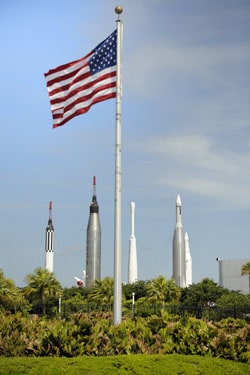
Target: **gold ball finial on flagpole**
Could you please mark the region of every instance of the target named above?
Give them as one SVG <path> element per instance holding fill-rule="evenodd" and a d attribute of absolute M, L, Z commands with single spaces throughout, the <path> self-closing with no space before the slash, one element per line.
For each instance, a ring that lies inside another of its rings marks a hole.
<path fill-rule="evenodd" d="M 115 10 L 116 14 L 120 15 L 123 11 L 123 10 L 122 6 L 119 5 L 115 7 Z"/>

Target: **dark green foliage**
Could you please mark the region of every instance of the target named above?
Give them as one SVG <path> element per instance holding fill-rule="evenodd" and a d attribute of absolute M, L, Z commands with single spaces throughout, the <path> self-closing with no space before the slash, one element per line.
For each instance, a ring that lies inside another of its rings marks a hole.
<path fill-rule="evenodd" d="M 90 291 L 90 288 L 83 287 L 79 286 L 74 286 L 70 288 L 65 288 L 63 289 L 62 298 L 64 301 L 77 300 L 81 302 L 87 300 L 88 295 Z"/>
<path fill-rule="evenodd" d="M 122 286 L 122 290 L 126 300 L 131 300 L 132 298 L 132 293 L 135 293 L 135 300 L 136 302 L 139 298 L 147 296 L 146 295 L 146 288 L 147 282 L 140 280 L 138 280 L 138 281 L 132 284 L 125 284 Z"/>
<path fill-rule="evenodd" d="M 181 298 L 181 303 L 184 305 L 193 307 L 200 306 L 201 308 L 214 306 L 219 298 L 224 295 L 230 292 L 226 289 L 217 285 L 213 280 L 206 278 L 199 283 L 191 285 L 187 288 L 182 289 Z"/>
<path fill-rule="evenodd" d="M 228 307 L 232 306 L 239 307 L 249 306 L 250 304 L 250 295 L 245 295 L 241 293 L 238 291 L 229 291 L 229 292 L 224 294 L 218 299 L 216 303 L 218 307 L 222 307 L 226 306 Z"/>
<path fill-rule="evenodd" d="M 61 304 L 62 316 L 67 316 L 73 313 L 81 312 L 85 311 L 85 312 L 89 311 L 88 295 L 90 291 L 90 289 L 89 288 L 81 287 L 73 286 L 75 287 L 68 288 L 64 288 L 63 291 L 61 300 Z"/>

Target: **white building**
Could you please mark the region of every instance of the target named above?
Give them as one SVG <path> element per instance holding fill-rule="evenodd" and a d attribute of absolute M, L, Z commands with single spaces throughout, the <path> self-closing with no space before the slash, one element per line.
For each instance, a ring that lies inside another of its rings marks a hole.
<path fill-rule="evenodd" d="M 218 262 L 219 268 L 219 285 L 226 288 L 230 290 L 240 291 L 241 293 L 248 294 L 250 293 L 250 281 L 248 275 L 241 275 L 241 267 L 246 263 L 250 262 L 250 259 L 240 259 L 226 260 L 222 260 L 219 258 L 215 258 Z"/>

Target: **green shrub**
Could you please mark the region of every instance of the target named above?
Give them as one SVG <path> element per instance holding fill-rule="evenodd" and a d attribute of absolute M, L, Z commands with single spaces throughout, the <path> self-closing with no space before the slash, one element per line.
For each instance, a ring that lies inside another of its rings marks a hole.
<path fill-rule="evenodd" d="M 88 313 L 77 313 L 65 319 L 51 319 L 41 318 L 35 315 L 25 317 L 21 313 L 6 315 L 0 312 L 0 356 L 10 357 L 15 356 L 45 356 L 74 357 L 83 355 L 106 356 L 122 354 L 190 354 L 203 356 L 209 354 L 215 357 L 220 357 L 237 361 L 250 362 L 250 326 L 244 320 L 236 319 L 224 319 L 219 322 L 209 322 L 189 316 L 180 317 L 163 311 L 160 316 L 153 315 L 147 318 L 123 319 L 121 324 L 114 326 L 111 312 Z"/>

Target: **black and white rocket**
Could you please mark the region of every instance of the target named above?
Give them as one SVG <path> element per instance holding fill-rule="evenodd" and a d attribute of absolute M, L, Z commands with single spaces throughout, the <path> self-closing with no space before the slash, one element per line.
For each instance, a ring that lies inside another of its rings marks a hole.
<path fill-rule="evenodd" d="M 94 175 L 93 180 L 93 194 L 92 201 L 90 205 L 90 212 L 88 224 L 87 229 L 86 254 L 86 286 L 90 287 L 96 279 L 101 279 L 101 229 L 99 215 L 99 206 L 97 202 L 96 193 L 96 178 Z"/>
<path fill-rule="evenodd" d="M 136 238 L 134 229 L 135 227 L 134 222 L 135 224 L 135 203 L 131 201 L 130 205 L 131 219 L 131 232 L 129 244 L 129 250 L 128 271 L 128 283 L 131 284 L 135 283 L 138 279 L 137 258 Z"/>
<path fill-rule="evenodd" d="M 50 201 L 49 204 L 49 217 L 48 224 L 45 231 L 45 269 L 50 270 L 48 271 L 53 272 L 53 265 L 54 245 L 54 228 L 52 222 L 52 201 Z"/>
<path fill-rule="evenodd" d="M 182 287 L 186 287 L 185 266 L 186 266 L 185 261 L 185 241 L 183 231 L 181 216 L 181 200 L 180 195 L 178 195 L 176 201 L 176 222 L 173 239 L 173 278 L 175 281 L 177 286 Z"/>

